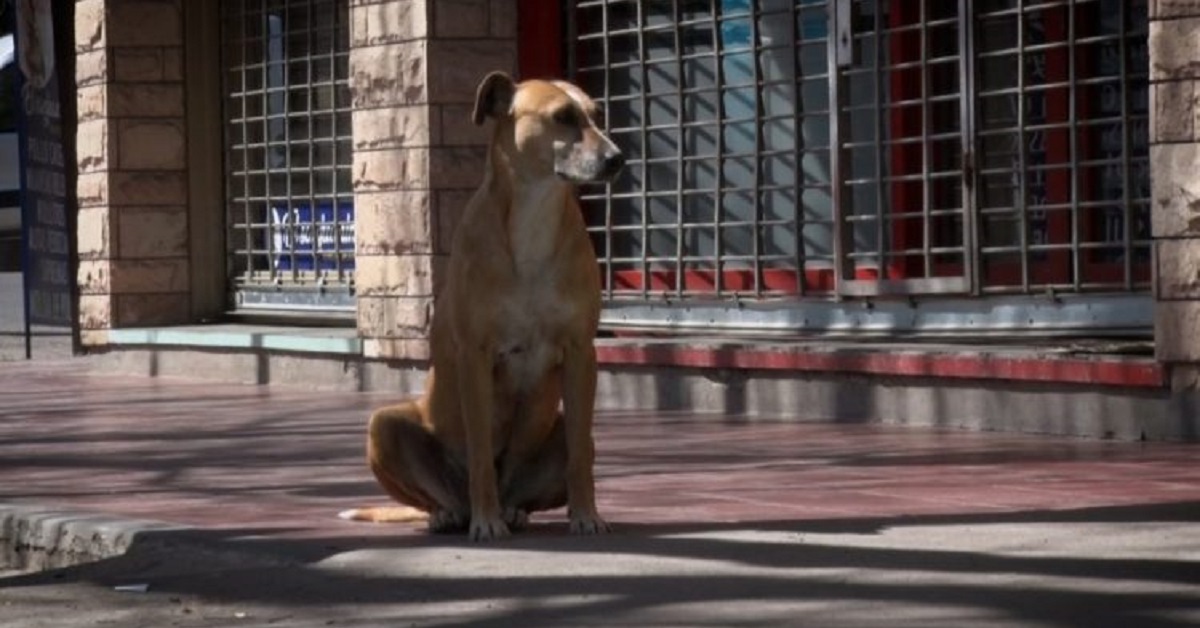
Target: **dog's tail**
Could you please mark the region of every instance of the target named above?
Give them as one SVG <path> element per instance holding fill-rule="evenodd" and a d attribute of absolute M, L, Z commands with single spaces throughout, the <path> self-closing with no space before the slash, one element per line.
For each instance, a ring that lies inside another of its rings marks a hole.
<path fill-rule="evenodd" d="M 370 522 L 375 523 L 398 523 L 424 521 L 428 519 L 429 513 L 409 506 L 386 506 L 384 507 L 369 507 L 349 509 L 338 513 L 338 517 L 345 520 Z"/>

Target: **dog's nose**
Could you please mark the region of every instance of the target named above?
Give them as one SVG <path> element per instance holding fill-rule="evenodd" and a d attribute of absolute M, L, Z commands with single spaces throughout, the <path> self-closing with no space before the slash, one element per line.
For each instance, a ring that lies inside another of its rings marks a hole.
<path fill-rule="evenodd" d="M 625 164 L 625 157 L 622 152 L 618 151 L 605 156 L 604 173 L 605 178 L 610 178 L 616 175 L 622 169 Z"/>

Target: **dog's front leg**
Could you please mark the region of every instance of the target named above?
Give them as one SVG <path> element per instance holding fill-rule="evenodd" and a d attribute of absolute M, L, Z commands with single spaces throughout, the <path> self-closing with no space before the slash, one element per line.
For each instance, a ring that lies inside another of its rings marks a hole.
<path fill-rule="evenodd" d="M 509 529 L 502 519 L 499 501 L 492 439 L 493 425 L 493 353 L 484 349 L 469 348 L 460 351 L 458 355 L 459 381 L 462 415 L 465 426 L 471 511 L 469 534 L 472 540 L 480 541 L 509 536 Z"/>
<path fill-rule="evenodd" d="M 590 338 L 580 342 L 568 342 L 564 352 L 564 366 L 563 399 L 567 449 L 567 477 L 568 509 L 571 532 L 579 534 L 598 534 L 609 531 L 608 524 L 599 516 L 595 503 L 593 467 L 594 463 L 594 446 L 592 434 L 597 375 L 596 352 Z"/>

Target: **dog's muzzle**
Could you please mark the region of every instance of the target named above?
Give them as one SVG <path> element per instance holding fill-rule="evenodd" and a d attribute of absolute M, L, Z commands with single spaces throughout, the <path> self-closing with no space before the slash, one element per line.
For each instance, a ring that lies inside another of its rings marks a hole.
<path fill-rule="evenodd" d="M 617 146 L 605 139 L 605 146 L 588 146 L 581 144 L 568 145 L 559 143 L 554 146 L 554 173 L 559 177 L 578 184 L 589 183 L 589 181 L 607 181 L 616 176 L 625 165 L 625 156 Z"/>

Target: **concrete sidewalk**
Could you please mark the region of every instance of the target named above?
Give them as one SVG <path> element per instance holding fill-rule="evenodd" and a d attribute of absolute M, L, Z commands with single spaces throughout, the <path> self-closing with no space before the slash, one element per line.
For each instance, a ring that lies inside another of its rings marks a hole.
<path fill-rule="evenodd" d="M 1196 445 L 1121 443 L 991 434 L 957 433 L 656 413 L 605 413 L 597 418 L 598 496 L 615 534 L 598 538 L 567 537 L 561 512 L 535 518 L 531 530 L 504 542 L 481 547 L 406 525 L 376 526 L 339 521 L 334 513 L 351 506 L 386 503 L 361 461 L 365 415 L 389 396 L 93 375 L 78 361 L 0 364 L 0 504 L 0 524 L 10 568 L 27 557 L 62 562 L 110 555 L 100 562 L 0 578 L 0 623 L 6 626 L 268 626 L 523 625 L 1102 626 L 1186 626 L 1200 623 L 1200 453 Z M 52 552 L 12 547 L 14 538 Z"/>

